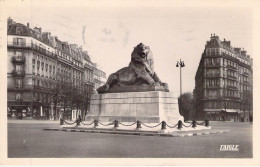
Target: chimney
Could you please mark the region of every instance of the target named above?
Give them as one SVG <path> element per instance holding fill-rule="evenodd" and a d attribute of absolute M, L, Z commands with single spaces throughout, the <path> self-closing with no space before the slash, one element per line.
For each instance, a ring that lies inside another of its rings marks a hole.
<path fill-rule="evenodd" d="M 36 27 L 33 29 L 38 32 L 40 34 L 43 32 L 41 30 L 43 29 Z"/>
<path fill-rule="evenodd" d="M 248 52 L 243 49 L 243 51 L 241 51 L 241 54 L 245 56 L 246 56 L 247 53 Z"/>
<path fill-rule="evenodd" d="M 29 26 L 29 22 L 27 22 L 27 27 L 30 28 Z"/>

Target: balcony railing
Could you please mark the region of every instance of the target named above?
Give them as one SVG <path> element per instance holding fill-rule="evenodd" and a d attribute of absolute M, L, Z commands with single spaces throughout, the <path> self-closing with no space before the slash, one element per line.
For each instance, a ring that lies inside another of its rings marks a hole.
<path fill-rule="evenodd" d="M 23 70 L 13 70 L 13 75 L 16 76 L 24 76 L 25 75 L 25 71 Z"/>
<path fill-rule="evenodd" d="M 236 100 L 240 100 L 241 98 L 240 97 L 228 96 L 223 96 L 224 101 L 226 99 Z"/>
<path fill-rule="evenodd" d="M 207 85 L 206 88 L 220 88 L 220 85 Z"/>
<path fill-rule="evenodd" d="M 243 81 L 244 84 L 250 84 L 250 82 L 248 81 Z"/>
<path fill-rule="evenodd" d="M 248 72 L 244 71 L 243 74 L 248 75 L 250 75 Z"/>
<path fill-rule="evenodd" d="M 37 51 L 43 54 L 55 57 L 56 57 L 58 56 L 53 53 L 41 47 L 34 44 L 31 44 L 33 50 Z"/>
<path fill-rule="evenodd" d="M 220 63 L 206 63 L 206 67 L 215 67 L 220 66 Z"/>
<path fill-rule="evenodd" d="M 225 66 L 230 69 L 237 70 L 238 68 L 234 66 L 229 65 Z"/>
<path fill-rule="evenodd" d="M 25 57 L 23 56 L 13 56 L 12 61 L 14 63 L 21 63 L 21 64 L 25 62 Z"/>
<path fill-rule="evenodd" d="M 237 76 L 227 75 L 227 77 L 234 79 L 238 79 L 238 77 Z"/>
<path fill-rule="evenodd" d="M 30 48 L 31 47 L 31 43 L 20 42 L 14 41 L 15 42 L 10 42 L 6 43 L 9 44 L 7 45 L 13 47 L 26 48 Z"/>
<path fill-rule="evenodd" d="M 32 48 L 34 50 L 46 55 L 52 56 L 56 58 L 57 56 L 57 55 L 43 48 L 32 43 L 18 42 L 8 42 L 8 46 L 11 47 L 27 48 Z"/>
<path fill-rule="evenodd" d="M 234 86 L 232 86 L 228 85 L 227 88 L 232 89 L 238 90 L 238 87 Z"/>
<path fill-rule="evenodd" d="M 210 74 L 206 74 L 206 77 L 220 77 L 220 76 L 219 72 L 218 74 L 212 74 L 208 73 Z"/>

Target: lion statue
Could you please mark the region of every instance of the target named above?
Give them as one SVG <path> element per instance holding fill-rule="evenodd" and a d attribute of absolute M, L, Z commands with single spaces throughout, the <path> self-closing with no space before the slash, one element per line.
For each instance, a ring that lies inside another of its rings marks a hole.
<path fill-rule="evenodd" d="M 98 93 L 105 93 L 107 92 L 114 87 L 132 86 L 137 85 L 154 85 L 166 87 L 168 90 L 168 86 L 166 83 L 162 83 L 158 76 L 157 75 L 154 71 L 154 64 L 153 55 L 149 47 L 150 46 L 145 46 L 142 42 L 135 47 L 131 55 L 131 62 L 130 62 L 128 67 L 125 67 L 112 74 L 108 77 L 107 82 L 102 86 L 97 89 Z"/>

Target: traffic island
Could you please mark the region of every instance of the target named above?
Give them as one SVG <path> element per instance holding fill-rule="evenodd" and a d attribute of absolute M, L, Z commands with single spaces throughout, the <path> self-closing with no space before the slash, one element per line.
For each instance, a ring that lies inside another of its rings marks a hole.
<path fill-rule="evenodd" d="M 179 137 L 192 136 L 209 135 L 207 134 L 225 133 L 229 131 L 227 130 L 217 129 L 213 129 L 209 126 L 209 122 L 210 121 L 206 120 L 200 123 L 194 120 L 191 122 L 187 122 L 183 123 L 180 119 L 174 126 L 169 125 L 164 121 L 158 124 L 152 123 L 144 123 L 139 121 L 132 123 L 123 123 L 116 120 L 110 123 L 103 123 L 97 120 L 92 121 L 94 122 L 86 123 L 79 119 L 74 122 L 68 122 L 61 119 L 60 124 L 61 124 L 60 128 L 47 128 L 43 130 L 47 130 L 57 131 L 74 132 L 98 133 L 117 134 L 130 135 L 153 136 L 158 136 Z"/>

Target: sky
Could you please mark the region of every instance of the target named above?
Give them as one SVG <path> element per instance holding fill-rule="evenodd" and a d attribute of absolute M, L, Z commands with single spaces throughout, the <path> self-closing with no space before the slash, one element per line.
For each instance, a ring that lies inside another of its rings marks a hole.
<path fill-rule="evenodd" d="M 17 22 L 25 24 L 29 22 L 31 27 L 42 27 L 42 31 L 49 31 L 53 36 L 57 36 L 61 40 L 77 44 L 83 47 L 84 50 L 88 51 L 92 61 L 98 64 L 101 69 L 107 73 L 107 76 L 123 67 L 128 66 L 133 48 L 141 42 L 151 47 L 155 63 L 155 70 L 162 81 L 169 84 L 170 90 L 179 94 L 180 86 L 180 69 L 176 67 L 176 62 L 180 60 L 184 61 L 185 66 L 182 70 L 182 92 L 192 92 L 195 86 L 195 76 L 202 53 L 205 47 L 206 41 L 210 39 L 211 34 L 215 33 L 222 39 L 230 40 L 233 47 L 241 47 L 248 51 L 248 53 L 253 59 L 252 50 L 252 27 L 253 29 L 252 11 L 248 7 L 234 6 L 229 6 L 223 7 L 208 5 L 210 6 L 172 5 L 156 5 L 153 3 L 145 5 L 136 3 L 128 5 L 93 5 L 86 3 L 76 3 L 81 1 L 71 1 L 69 5 L 58 1 L 54 3 L 39 3 L 39 1 L 29 1 L 25 0 L 19 3 L 13 4 L 8 8 L 8 16 Z"/>

